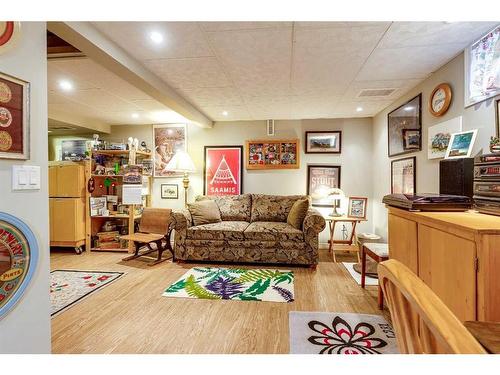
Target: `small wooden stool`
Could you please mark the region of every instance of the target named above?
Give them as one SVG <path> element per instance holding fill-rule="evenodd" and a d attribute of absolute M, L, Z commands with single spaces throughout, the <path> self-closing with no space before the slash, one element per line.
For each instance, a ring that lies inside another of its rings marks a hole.
<path fill-rule="evenodd" d="M 362 258 L 361 262 L 362 266 L 361 279 L 361 287 L 365 289 L 366 267 L 366 257 L 367 255 L 378 263 L 389 259 L 388 244 L 386 243 L 364 243 L 362 249 Z M 378 301 L 379 309 L 382 310 L 383 308 L 383 295 L 379 280 L 378 291 Z"/>

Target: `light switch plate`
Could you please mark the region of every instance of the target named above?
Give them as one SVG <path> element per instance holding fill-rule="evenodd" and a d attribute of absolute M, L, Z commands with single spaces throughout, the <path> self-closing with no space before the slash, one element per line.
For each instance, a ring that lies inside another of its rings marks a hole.
<path fill-rule="evenodd" d="M 13 165 L 12 168 L 12 190 L 40 190 L 40 177 L 41 169 L 39 166 L 17 165 Z"/>

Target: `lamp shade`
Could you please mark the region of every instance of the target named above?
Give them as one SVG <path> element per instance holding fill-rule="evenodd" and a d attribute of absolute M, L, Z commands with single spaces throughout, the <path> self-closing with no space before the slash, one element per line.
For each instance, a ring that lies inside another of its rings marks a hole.
<path fill-rule="evenodd" d="M 191 173 L 196 171 L 194 164 L 189 154 L 183 151 L 177 151 L 169 162 L 165 168 L 165 170 L 170 171 L 176 172 Z"/>

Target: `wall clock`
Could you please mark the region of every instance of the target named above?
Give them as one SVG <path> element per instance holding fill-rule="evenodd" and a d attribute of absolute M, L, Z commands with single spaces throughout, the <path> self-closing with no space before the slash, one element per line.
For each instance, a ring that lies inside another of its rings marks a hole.
<path fill-rule="evenodd" d="M 436 87 L 433 91 L 430 96 L 429 103 L 429 110 L 431 114 L 437 117 L 444 115 L 447 111 L 450 105 L 452 97 L 452 93 L 450 85 L 446 83 L 442 83 Z"/>
<path fill-rule="evenodd" d="M 29 227 L 23 222 L 17 218 L 7 213 L 0 212 L 0 319 L 15 306 L 24 293 L 34 273 L 38 259 L 38 246 L 35 236 Z"/>

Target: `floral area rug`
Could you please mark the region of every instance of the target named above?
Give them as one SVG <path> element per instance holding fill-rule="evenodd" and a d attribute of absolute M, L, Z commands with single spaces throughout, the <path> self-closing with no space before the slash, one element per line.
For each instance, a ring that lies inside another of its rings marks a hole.
<path fill-rule="evenodd" d="M 186 273 L 177 281 L 166 289 L 162 296 L 170 297 L 214 299 L 253 301 L 292 302 L 294 299 L 294 276 L 292 271 L 288 270 L 258 269 L 247 269 L 204 267 L 196 267 L 191 269 Z"/>
<path fill-rule="evenodd" d="M 290 353 L 295 354 L 391 354 L 398 353 L 395 335 L 391 326 L 382 316 L 350 313 L 306 312 L 291 311 L 289 315 L 290 341 Z"/>
<path fill-rule="evenodd" d="M 51 272 L 50 294 L 51 306 L 51 316 L 54 316 L 75 304 L 92 293 L 109 284 L 123 275 L 123 272 L 104 272 L 90 271 L 68 270 L 55 270 Z"/>

